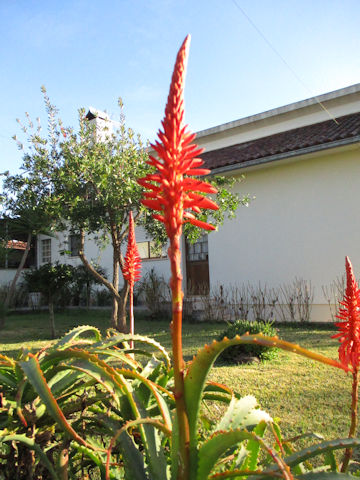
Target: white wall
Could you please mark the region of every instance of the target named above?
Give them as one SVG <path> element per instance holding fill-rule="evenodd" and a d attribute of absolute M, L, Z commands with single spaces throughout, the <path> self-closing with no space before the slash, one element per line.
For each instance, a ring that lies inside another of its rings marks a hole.
<path fill-rule="evenodd" d="M 80 265 L 81 261 L 79 257 L 72 257 L 67 254 L 63 255 L 59 254 L 61 250 L 68 250 L 68 233 L 64 232 L 58 232 L 54 237 L 50 237 L 43 235 L 39 235 L 38 240 L 38 249 L 37 254 L 38 262 L 38 266 L 42 265 L 41 258 L 41 240 L 51 238 L 51 259 L 52 263 L 57 262 L 74 265 Z M 106 270 L 107 276 L 111 281 L 112 273 L 112 248 L 109 243 L 103 249 L 98 245 L 93 236 L 86 237 L 85 246 L 85 254 L 88 260 L 97 264 Z M 168 280 L 170 276 L 170 264 L 167 258 L 159 259 L 143 259 L 141 272 L 143 277 L 150 269 L 155 268 L 157 273 Z M 136 228 L 135 234 L 137 243 L 150 240 L 143 228 Z M 126 254 L 126 244 L 124 244 L 122 251 Z M 120 276 L 120 286 L 122 283 L 121 274 Z"/>
<path fill-rule="evenodd" d="M 358 179 L 360 178 L 360 149 L 356 146 L 345 149 L 337 149 L 321 155 L 303 157 L 287 163 L 283 161 L 247 170 L 246 181 L 236 188 L 243 193 L 249 193 L 257 197 L 248 208 L 240 207 L 236 219 L 225 223 L 218 231 L 209 235 L 209 264 L 211 285 L 267 282 L 270 287 L 291 281 L 295 276 L 310 280 L 315 288 L 314 304 L 325 304 L 321 286 L 328 284 L 344 273 L 344 261 L 346 254 L 351 258 L 357 276 L 360 272 L 360 221 L 359 216 L 360 192 Z M 326 305 L 326 310 L 320 308 L 314 319 L 319 320 L 329 316 Z"/>
<path fill-rule="evenodd" d="M 0 269 L 0 286 L 7 285 L 12 281 L 15 275 L 16 271 L 16 269 Z M 22 278 L 21 279 L 22 273 L 19 280 L 20 282 Z"/>

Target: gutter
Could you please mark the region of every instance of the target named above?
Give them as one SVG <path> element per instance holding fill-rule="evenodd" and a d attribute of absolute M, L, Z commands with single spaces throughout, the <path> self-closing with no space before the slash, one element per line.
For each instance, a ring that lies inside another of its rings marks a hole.
<path fill-rule="evenodd" d="M 344 139 L 336 141 L 318 145 L 307 147 L 292 151 L 273 155 L 261 158 L 240 163 L 236 163 L 229 165 L 212 169 L 210 175 L 214 174 L 225 173 L 234 170 L 242 169 L 246 168 L 265 164 L 289 158 L 293 158 L 298 156 L 305 155 L 318 152 L 325 150 L 343 146 L 355 144 L 360 142 L 360 134 L 349 139 Z"/>

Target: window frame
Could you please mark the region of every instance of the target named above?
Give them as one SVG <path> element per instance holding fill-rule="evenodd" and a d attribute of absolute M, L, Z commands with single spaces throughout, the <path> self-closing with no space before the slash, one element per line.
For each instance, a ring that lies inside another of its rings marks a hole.
<path fill-rule="evenodd" d="M 52 238 L 48 239 L 42 239 L 41 242 L 41 263 L 51 263 L 52 258 L 51 239 Z"/>
<path fill-rule="evenodd" d="M 151 253 L 155 250 L 151 250 L 153 248 L 157 249 L 155 242 L 150 240 L 145 240 L 147 241 L 137 242 L 137 246 L 139 251 L 140 257 L 142 261 L 147 260 L 158 260 L 165 259 L 167 256 L 166 250 L 163 247 L 159 247 L 159 249 L 161 248 L 161 254 L 160 256 L 156 256 Z M 140 246 L 145 246 L 146 245 L 147 256 L 143 256 L 141 255 L 143 248 Z"/>
<path fill-rule="evenodd" d="M 68 239 L 68 246 L 69 256 L 73 258 L 78 257 L 79 257 L 80 246 L 80 242 L 81 238 L 79 234 L 70 233 Z M 76 244 L 77 241 L 77 246 Z"/>

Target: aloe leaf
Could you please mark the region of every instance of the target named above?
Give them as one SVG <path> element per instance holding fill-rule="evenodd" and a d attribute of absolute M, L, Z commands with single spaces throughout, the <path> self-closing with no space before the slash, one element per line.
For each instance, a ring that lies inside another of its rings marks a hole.
<path fill-rule="evenodd" d="M 171 429 L 171 418 L 169 410 L 167 404 L 163 398 L 158 391 L 157 385 L 149 380 L 143 377 L 139 373 L 129 370 L 123 369 L 119 369 L 116 371 L 126 378 L 134 378 L 142 382 L 142 384 L 146 386 L 152 393 L 156 401 L 161 415 L 164 421 L 165 426 L 169 429 Z M 165 391 L 167 395 L 171 396 L 170 392 Z M 146 409 L 146 405 L 142 404 L 142 408 Z M 163 392 L 166 389 L 162 389 Z"/>
<path fill-rule="evenodd" d="M 222 395 L 218 393 L 214 392 L 204 392 L 202 398 L 202 400 L 218 401 L 227 404 L 229 404 L 231 400 L 228 395 Z"/>
<path fill-rule="evenodd" d="M 16 387 L 17 389 L 17 382 L 15 381 L 13 376 L 12 376 L 7 372 L 4 369 L 0 371 L 0 383 L 7 386 L 15 389 Z"/>
<path fill-rule="evenodd" d="M 15 365 L 15 361 L 11 358 L 5 355 L 1 354 L 0 355 L 0 366 L 3 365 L 5 365 L 9 367 L 14 367 Z"/>
<path fill-rule="evenodd" d="M 80 437 L 67 421 L 62 411 L 58 405 L 44 377 L 38 361 L 31 353 L 28 361 L 20 362 L 20 365 L 31 384 L 47 408 L 48 412 L 58 423 L 64 431 L 68 433 L 72 439 L 89 448 L 93 448 L 90 444 Z"/>
<path fill-rule="evenodd" d="M 257 408 L 257 401 L 255 397 L 251 395 L 249 395 L 239 399 L 232 398 L 227 410 L 222 418 L 215 427 L 213 431 L 220 430 L 229 430 L 249 428 L 255 426 L 262 421 L 268 422 L 272 421 L 271 417 L 265 412 Z"/>
<path fill-rule="evenodd" d="M 107 338 L 98 343 L 93 344 L 87 349 L 90 351 L 95 350 L 101 348 L 101 349 L 108 348 L 123 342 L 127 342 L 131 340 L 137 341 L 153 347 L 158 350 L 165 359 L 166 363 L 168 369 L 170 369 L 170 358 L 167 352 L 163 346 L 159 343 L 151 338 L 140 335 L 119 334 Z M 138 351 L 138 349 L 135 350 Z"/>
<path fill-rule="evenodd" d="M 92 353 L 94 353 L 105 358 L 102 358 L 108 362 L 112 360 L 117 361 L 121 360 L 120 361 L 127 364 L 128 365 L 136 370 L 139 368 L 139 364 L 132 358 L 123 351 L 121 350 L 108 348 L 106 349 L 96 348 L 98 349 L 91 349 Z"/>
<path fill-rule="evenodd" d="M 192 478 L 196 478 L 198 480 L 202 480 L 207 479 L 218 459 L 230 448 L 242 441 L 254 438 L 253 435 L 245 430 L 231 430 L 233 431 L 217 432 L 214 434 L 207 440 L 203 443 L 198 453 L 198 468 L 195 476 L 193 472 L 191 472 Z"/>
<path fill-rule="evenodd" d="M 347 474 L 330 472 L 317 472 L 315 473 L 311 472 L 309 473 L 296 476 L 296 479 L 307 480 L 354 480 L 358 478 L 358 477 Z M 251 471 L 241 470 L 233 470 L 231 471 L 227 471 L 215 474 L 210 476 L 208 480 L 223 480 L 231 478 L 252 476 L 256 476 L 255 478 L 263 479 L 264 478 L 269 477 L 269 474 L 264 472 Z"/>
<path fill-rule="evenodd" d="M 151 474 L 151 480 L 167 480 L 167 464 L 161 442 L 161 438 L 158 430 L 151 425 L 145 423 L 143 424 L 144 436 L 144 445 L 146 452 L 146 456 L 149 470 Z M 146 418 L 146 412 L 138 398 L 134 395 L 137 406 L 142 419 Z"/>
<path fill-rule="evenodd" d="M 241 466 L 241 468 L 251 471 L 255 470 L 258 466 L 259 454 L 260 450 L 260 446 L 259 442 L 252 438 L 247 442 L 246 449 L 248 452 L 248 456 L 244 462 Z M 263 438 L 267 426 L 266 422 L 263 421 L 256 426 L 254 430 L 254 434 L 261 438 Z"/>
<path fill-rule="evenodd" d="M 84 375 L 79 372 L 70 370 L 67 368 L 63 370 L 56 373 L 53 377 L 48 380 L 48 384 L 52 391 L 55 396 L 59 395 L 63 395 L 67 390 L 69 386 L 74 386 L 79 378 Z"/>
<path fill-rule="evenodd" d="M 306 480 L 347 480 L 356 479 L 359 477 L 348 474 L 335 472 L 311 472 L 306 474 L 300 475 L 296 477 L 297 479 Z"/>
<path fill-rule="evenodd" d="M 118 442 L 120 446 L 123 456 L 125 475 L 125 480 L 149 480 L 146 470 L 143 457 L 139 451 L 136 447 L 132 439 L 129 435 L 124 433 L 119 437 Z M 162 478 L 165 480 L 165 477 Z"/>
<path fill-rule="evenodd" d="M 293 467 L 318 455 L 340 449 L 358 447 L 360 446 L 360 438 L 346 438 L 344 439 L 339 439 L 323 442 L 316 445 L 311 446 L 284 458 L 285 463 L 290 467 Z M 278 471 L 278 466 L 274 465 L 273 467 L 266 469 L 266 473 L 272 473 Z"/>
<path fill-rule="evenodd" d="M 66 348 L 74 343 L 74 340 L 84 333 L 92 332 L 93 334 L 94 341 L 99 342 L 101 339 L 101 334 L 99 330 L 95 327 L 87 325 L 81 325 L 71 330 L 67 333 L 57 342 L 53 345 L 53 349 L 61 350 Z M 86 340 L 93 342 L 90 338 L 87 338 Z"/>
<path fill-rule="evenodd" d="M 179 434 L 177 417 L 175 409 L 172 414 L 172 436 L 170 456 L 171 458 L 171 480 L 176 480 L 178 477 L 179 455 Z M 194 475 L 196 475 L 196 471 L 193 471 L 190 478 L 195 478 Z"/>
<path fill-rule="evenodd" d="M 204 388 L 204 392 L 216 392 L 230 395 L 232 397 L 234 394 L 232 389 L 225 385 L 215 382 L 211 381 L 206 384 Z"/>
<path fill-rule="evenodd" d="M 105 461 L 105 460 L 98 455 L 93 451 L 81 445 L 75 444 L 72 446 L 80 453 L 86 457 L 88 457 L 93 463 L 95 465 L 99 468 L 101 477 L 101 480 L 106 480 L 106 470 L 104 465 Z M 110 480 L 115 480 L 120 477 L 116 475 L 114 475 L 110 470 Z"/>
<path fill-rule="evenodd" d="M 48 470 L 54 480 L 60 480 L 50 461 L 40 447 L 35 442 L 32 438 L 30 438 L 25 435 L 19 435 L 13 434 L 15 435 L 6 435 L 0 438 L 0 442 L 19 442 L 25 445 L 30 449 L 36 452 L 41 462 Z"/>
<path fill-rule="evenodd" d="M 234 345 L 251 344 L 263 345 L 269 347 L 277 347 L 285 350 L 290 351 L 344 370 L 344 366 L 338 362 L 322 355 L 304 349 L 297 345 L 281 340 L 277 337 L 268 337 L 261 334 L 251 335 L 246 334 L 242 336 L 237 336 L 231 339 L 225 338 L 220 341 L 214 340 L 212 344 L 204 346 L 193 359 L 188 368 L 184 382 L 185 384 L 185 396 L 186 408 L 188 413 L 190 436 L 190 469 L 195 468 L 196 462 L 196 447 L 197 439 L 196 432 L 197 422 L 201 400 L 205 382 L 209 371 L 214 362 L 221 352 L 227 348 Z"/>
<path fill-rule="evenodd" d="M 27 380 L 23 378 L 20 383 L 18 387 L 18 390 L 16 394 L 15 399 L 17 406 L 16 410 L 19 418 L 23 425 L 26 427 L 28 426 L 22 410 L 22 398 L 23 394 L 27 381 Z"/>
<path fill-rule="evenodd" d="M 335 456 L 333 451 L 327 451 L 324 456 L 325 464 L 330 466 L 331 471 L 336 472 L 338 471 L 339 467 L 338 468 L 338 463 Z"/>

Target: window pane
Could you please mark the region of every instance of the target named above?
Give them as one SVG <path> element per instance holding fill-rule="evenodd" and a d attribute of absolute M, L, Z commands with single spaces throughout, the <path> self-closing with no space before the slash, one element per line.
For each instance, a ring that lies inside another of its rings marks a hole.
<path fill-rule="evenodd" d="M 51 263 L 51 239 L 41 240 L 41 257 L 42 263 Z"/>
<path fill-rule="evenodd" d="M 77 256 L 79 255 L 80 243 L 80 235 L 76 234 L 73 234 L 69 236 L 69 244 L 70 256 Z"/>
<path fill-rule="evenodd" d="M 137 245 L 140 257 L 143 259 L 145 259 L 149 258 L 149 242 L 138 242 Z"/>
<path fill-rule="evenodd" d="M 150 258 L 160 258 L 163 256 L 162 247 L 155 244 L 155 242 L 149 242 L 150 244 Z"/>

